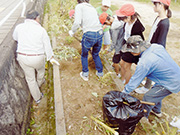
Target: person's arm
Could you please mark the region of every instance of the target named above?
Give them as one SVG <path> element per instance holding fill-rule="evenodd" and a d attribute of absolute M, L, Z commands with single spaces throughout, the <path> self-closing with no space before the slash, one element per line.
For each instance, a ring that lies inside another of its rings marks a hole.
<path fill-rule="evenodd" d="M 49 37 L 45 29 L 43 29 L 42 41 L 44 46 L 45 52 L 47 59 L 48 62 L 51 58 L 53 58 L 54 55 L 53 52 L 50 41 Z"/>
<path fill-rule="evenodd" d="M 117 42 L 118 34 L 119 33 L 117 29 L 110 29 L 110 33 L 112 42 L 110 48 L 108 50 L 108 52 L 114 51 L 112 50 L 114 49 Z"/>
<path fill-rule="evenodd" d="M 12 36 L 15 41 L 19 40 L 18 39 L 17 26 L 15 28 Z"/>
<path fill-rule="evenodd" d="M 123 92 L 128 93 L 132 92 L 135 88 L 136 89 L 143 80 L 147 75 L 149 70 L 148 69 L 145 65 L 142 64 L 138 65 L 137 65 L 134 75 L 132 76 L 128 84 L 124 86 L 126 87 L 124 88 Z"/>
<path fill-rule="evenodd" d="M 75 19 L 72 27 L 72 31 L 74 34 L 81 25 L 82 21 L 82 14 L 80 5 L 77 5 L 75 8 Z"/>

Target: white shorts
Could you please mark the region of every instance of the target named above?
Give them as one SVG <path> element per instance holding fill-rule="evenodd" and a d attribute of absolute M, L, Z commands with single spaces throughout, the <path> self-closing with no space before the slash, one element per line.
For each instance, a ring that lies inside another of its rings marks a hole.
<path fill-rule="evenodd" d="M 111 43 L 111 39 L 109 30 L 105 32 L 104 31 L 103 42 L 104 40 L 104 45 L 110 45 Z"/>

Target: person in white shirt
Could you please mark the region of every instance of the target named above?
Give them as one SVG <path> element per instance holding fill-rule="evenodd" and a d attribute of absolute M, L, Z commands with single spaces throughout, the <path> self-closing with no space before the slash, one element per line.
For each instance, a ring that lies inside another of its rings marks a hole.
<path fill-rule="evenodd" d="M 17 43 L 17 51 L 16 49 L 17 55 L 17 60 L 22 69 L 23 69 L 28 86 L 31 94 L 33 98 L 36 102 L 37 104 L 40 103 L 42 96 L 43 98 L 43 93 L 41 93 L 39 88 L 45 80 L 44 78 L 45 68 L 45 53 L 47 57 L 47 61 L 49 61 L 49 59 L 52 64 L 54 63 L 58 65 L 60 64 L 52 57 L 54 56 L 49 37 L 46 31 L 40 24 L 39 13 L 34 10 L 30 10 L 32 11 L 28 11 L 24 23 L 18 24 L 15 28 L 14 32 L 13 33 L 13 39 L 18 42 Z"/>
<path fill-rule="evenodd" d="M 83 80 L 88 81 L 89 76 L 88 61 L 88 53 L 91 49 L 92 47 L 92 56 L 95 63 L 96 69 L 96 74 L 98 77 L 102 77 L 103 75 L 103 66 L 100 58 L 99 55 L 100 49 L 101 51 L 103 33 L 102 26 L 100 23 L 96 9 L 90 4 L 89 5 L 89 0 L 78 0 L 78 3 L 76 7 L 75 8 L 75 19 L 72 27 L 68 34 L 72 37 L 79 27 L 81 27 L 83 31 L 83 35 L 81 43 L 82 45 L 81 61 L 82 65 L 82 72 L 80 72 L 80 75 Z"/>

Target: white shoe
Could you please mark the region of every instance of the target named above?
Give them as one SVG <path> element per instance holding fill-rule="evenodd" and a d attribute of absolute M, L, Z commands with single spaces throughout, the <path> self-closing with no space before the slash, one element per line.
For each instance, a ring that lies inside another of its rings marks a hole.
<path fill-rule="evenodd" d="M 151 109 L 151 113 L 152 113 L 158 117 L 160 117 L 158 118 L 162 117 L 162 113 L 157 113 L 152 110 Z"/>
<path fill-rule="evenodd" d="M 116 74 L 119 79 L 121 76 L 121 74 Z"/>
<path fill-rule="evenodd" d="M 83 76 L 83 72 L 80 72 L 80 74 L 81 78 L 85 81 L 88 81 L 88 76 Z"/>
<path fill-rule="evenodd" d="M 103 76 L 103 71 L 102 73 L 98 73 L 98 71 L 96 71 L 96 74 L 99 79 L 101 79 Z"/>
<path fill-rule="evenodd" d="M 136 88 L 135 91 L 135 92 L 140 94 L 144 94 L 150 90 L 148 89 L 143 86 L 143 87 Z"/>

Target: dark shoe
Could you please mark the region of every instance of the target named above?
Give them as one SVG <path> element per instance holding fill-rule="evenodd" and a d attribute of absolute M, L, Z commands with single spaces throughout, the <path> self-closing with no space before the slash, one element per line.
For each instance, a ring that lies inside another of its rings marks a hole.
<path fill-rule="evenodd" d="M 36 104 L 39 104 L 41 100 L 44 96 L 44 94 L 42 92 L 41 95 L 40 99 L 36 101 Z"/>

